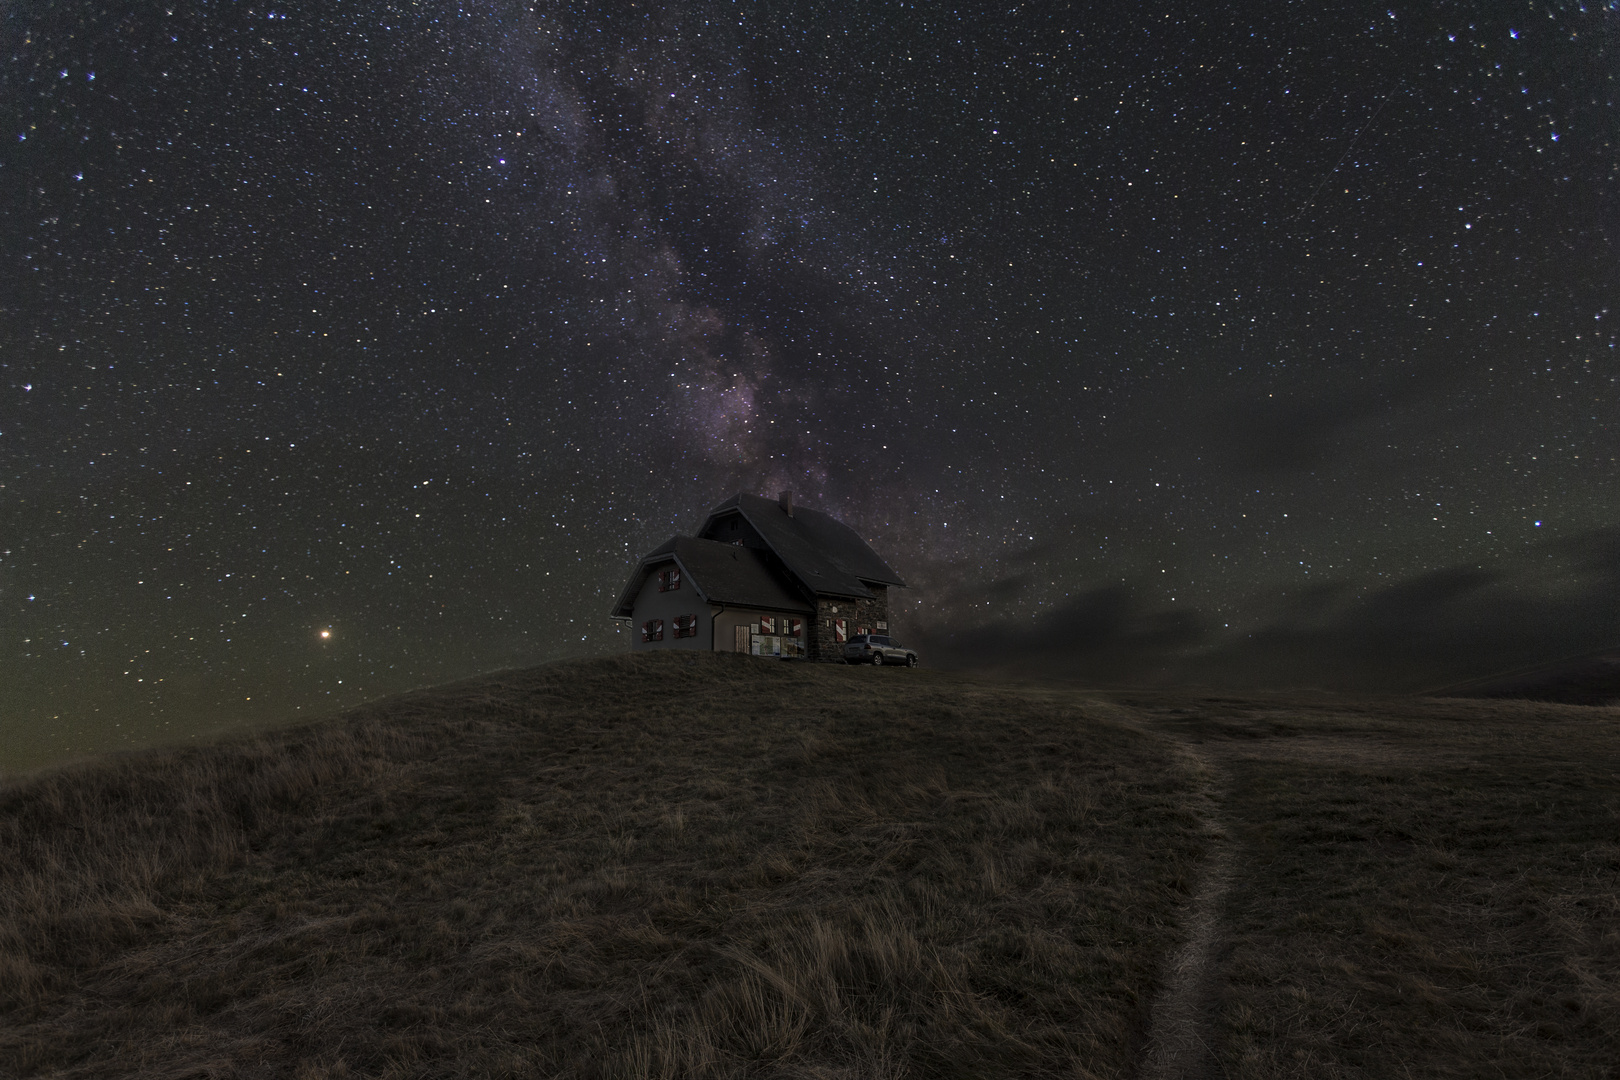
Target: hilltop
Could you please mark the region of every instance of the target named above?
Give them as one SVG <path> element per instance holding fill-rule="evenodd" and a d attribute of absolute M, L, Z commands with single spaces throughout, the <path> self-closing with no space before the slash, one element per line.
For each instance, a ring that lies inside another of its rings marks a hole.
<path fill-rule="evenodd" d="M 875 1076 L 1320 1077 L 1609 1077 L 1620 1048 L 1620 709 L 1503 701 L 1110 693 L 931 672 L 779 663 L 731 655 L 659 653 L 544 665 L 377 701 L 334 720 L 206 745 L 124 754 L 0 784 L 0 1074 L 24 1076 L 867 1077 Z"/>
<path fill-rule="evenodd" d="M 331 722 L 200 748 L 138 753 L 36 777 L 0 795 L 0 858 L 23 871 L 2 884 L 0 1071 L 32 1075 L 736 1075 L 756 1071 L 1035 1075 L 1070 1060 L 1119 1075 L 1139 1048 L 1161 956 L 1176 943 L 1175 911 L 1189 896 L 1205 841 L 1187 806 L 1201 781 L 1167 740 L 1050 698 L 936 673 L 784 664 L 731 656 L 660 654 L 551 665 L 381 701 Z"/>

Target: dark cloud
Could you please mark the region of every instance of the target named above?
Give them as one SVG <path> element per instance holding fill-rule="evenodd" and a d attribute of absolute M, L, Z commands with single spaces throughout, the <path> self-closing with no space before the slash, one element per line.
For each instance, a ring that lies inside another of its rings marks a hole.
<path fill-rule="evenodd" d="M 1125 585 L 1095 589 L 1026 622 L 994 621 L 959 630 L 936 629 L 917 638 L 940 665 L 1000 669 L 1115 684 L 1140 683 L 1215 685 L 1264 689 L 1311 687 L 1351 691 L 1418 691 L 1615 647 L 1620 641 L 1620 530 L 1603 530 L 1542 545 L 1518 561 L 1490 567 L 1452 565 L 1372 590 L 1345 581 L 1327 582 L 1276 598 L 1254 626 L 1216 631 L 1216 620 L 1199 611 L 1147 606 Z M 985 589 L 984 600 L 993 604 L 1009 577 Z"/>
<path fill-rule="evenodd" d="M 1207 640 L 1205 621 L 1195 612 L 1149 611 L 1125 585 L 1093 589 L 1025 622 L 999 621 L 962 630 L 938 629 L 917 635 L 918 646 L 946 666 L 1010 668 L 1066 677 L 1092 678 L 1116 682 L 1161 677 L 1170 661 Z M 1005 592 L 1003 580 L 986 589 L 987 599 Z"/>
<path fill-rule="evenodd" d="M 1228 451 L 1239 468 L 1255 472 L 1267 472 L 1316 469 L 1327 463 L 1351 426 L 1381 413 L 1381 403 L 1373 395 L 1365 394 L 1347 399 L 1320 399 L 1302 402 L 1271 400 L 1243 407 L 1219 419 L 1229 441 Z"/>
<path fill-rule="evenodd" d="M 1369 435 L 1394 425 L 1405 431 L 1416 414 L 1419 426 L 1433 426 L 1440 413 L 1433 407 L 1446 388 L 1442 374 L 1408 375 L 1392 380 L 1368 372 L 1365 357 L 1344 364 L 1335 376 L 1291 387 L 1284 381 L 1249 387 L 1210 406 L 1195 427 L 1200 445 L 1216 460 L 1228 462 L 1242 472 L 1260 475 L 1325 470 L 1345 458 L 1363 462 L 1375 448 Z"/>

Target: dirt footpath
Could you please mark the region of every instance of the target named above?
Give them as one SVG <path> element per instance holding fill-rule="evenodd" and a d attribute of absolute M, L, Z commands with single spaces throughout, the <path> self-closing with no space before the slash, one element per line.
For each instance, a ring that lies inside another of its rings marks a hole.
<path fill-rule="evenodd" d="M 1620 1052 L 1620 809 L 1620 710 L 1543 703 L 1430 698 L 1180 697 L 1142 692 L 1086 701 L 1088 711 L 1169 739 L 1205 779 L 1201 820 L 1213 843 L 1183 920 L 1184 945 L 1168 960 L 1152 1010 L 1140 1075 L 1151 1080 L 1422 1075 L 1443 1079 L 1560 1076 L 1612 1080 Z"/>
<path fill-rule="evenodd" d="M 1384 769 L 1409 769 L 1438 763 L 1433 747 L 1418 748 L 1364 734 L 1303 734 L 1285 738 L 1227 739 L 1223 730 L 1191 732 L 1182 716 L 1108 703 L 1106 707 L 1120 720 L 1139 728 L 1175 738 L 1181 751 L 1208 780 L 1201 812 L 1213 845 L 1187 916 L 1188 941 L 1170 958 L 1162 992 L 1152 1006 L 1147 1053 L 1141 1072 L 1142 1080 L 1220 1080 L 1226 1075 L 1217 1059 L 1213 1036 L 1226 952 L 1226 907 L 1233 882 L 1243 860 L 1229 823 L 1226 802 L 1232 765 L 1241 762 L 1307 762 Z M 1465 754 L 1444 754 L 1446 764 L 1461 764 L 1472 760 Z"/>

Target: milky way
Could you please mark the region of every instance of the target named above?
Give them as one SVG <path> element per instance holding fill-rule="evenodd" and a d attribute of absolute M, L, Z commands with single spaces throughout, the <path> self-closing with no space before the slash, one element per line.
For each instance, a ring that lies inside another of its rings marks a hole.
<path fill-rule="evenodd" d="M 787 489 L 854 524 L 910 582 L 896 626 L 941 665 L 1018 659 L 1077 676 L 1408 688 L 1613 644 L 1620 635 L 1617 467 L 1615 3 L 1324 8 L 1318 4 L 909 7 L 897 4 L 88 5 L 6 5 L 0 127 L 0 719 L 12 762 L 305 714 L 462 674 L 626 647 L 606 612 L 632 561 L 733 492 Z"/>

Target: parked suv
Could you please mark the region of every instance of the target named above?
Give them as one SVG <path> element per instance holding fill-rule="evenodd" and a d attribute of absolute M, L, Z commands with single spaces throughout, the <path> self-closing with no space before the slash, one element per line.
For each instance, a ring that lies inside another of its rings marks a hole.
<path fill-rule="evenodd" d="M 918 655 L 887 635 L 858 634 L 851 637 L 844 646 L 844 658 L 847 663 L 860 663 L 876 665 L 899 664 L 914 667 L 918 664 Z"/>

